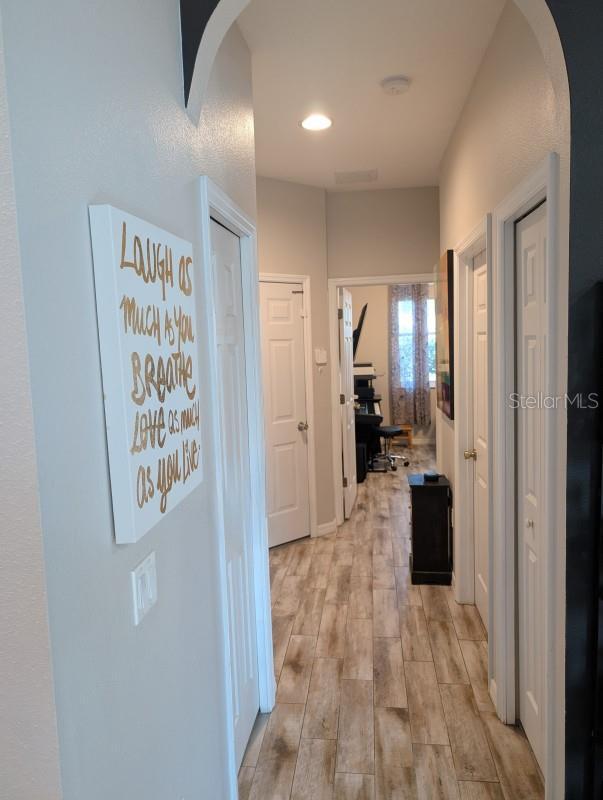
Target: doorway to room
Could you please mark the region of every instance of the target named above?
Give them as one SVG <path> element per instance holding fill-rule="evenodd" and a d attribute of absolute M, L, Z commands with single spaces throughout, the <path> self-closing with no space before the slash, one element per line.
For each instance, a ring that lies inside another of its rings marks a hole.
<path fill-rule="evenodd" d="M 338 525 L 351 515 L 356 494 L 355 487 L 373 472 L 386 473 L 412 467 L 413 447 L 421 446 L 432 450 L 435 459 L 435 307 L 434 274 L 329 279 L 329 311 L 331 335 L 332 382 L 331 391 L 333 426 L 333 459 Z"/>

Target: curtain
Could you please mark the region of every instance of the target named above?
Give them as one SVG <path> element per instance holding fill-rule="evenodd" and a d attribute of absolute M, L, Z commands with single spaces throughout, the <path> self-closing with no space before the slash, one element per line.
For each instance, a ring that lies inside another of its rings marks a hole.
<path fill-rule="evenodd" d="M 431 422 L 428 353 L 428 336 L 427 313 L 428 285 L 423 284 L 405 284 L 389 286 L 390 359 L 389 366 L 391 414 L 393 424 L 407 423 L 420 426 L 428 426 Z"/>

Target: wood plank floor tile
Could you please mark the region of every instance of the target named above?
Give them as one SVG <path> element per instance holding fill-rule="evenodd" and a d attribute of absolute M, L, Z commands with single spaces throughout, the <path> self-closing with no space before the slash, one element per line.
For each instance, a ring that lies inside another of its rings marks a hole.
<path fill-rule="evenodd" d="M 375 800 L 403 800 L 416 796 L 415 774 L 413 767 L 413 754 L 409 718 L 407 709 L 385 708 L 375 708 Z"/>
<path fill-rule="evenodd" d="M 373 686 L 372 681 L 352 680 L 342 680 L 341 685 L 340 717 L 339 722 L 337 756 L 337 772 L 353 772 L 373 774 L 374 770 L 374 729 Z"/>
<path fill-rule="evenodd" d="M 332 533 L 314 538 L 314 552 L 318 555 L 326 555 L 332 558 L 336 541 L 336 534 Z"/>
<path fill-rule="evenodd" d="M 433 661 L 429 634 L 425 615 L 422 606 L 399 605 L 400 634 L 405 661 Z"/>
<path fill-rule="evenodd" d="M 270 718 L 270 714 L 266 713 L 258 713 L 243 757 L 242 766 L 249 767 L 256 767 L 266 728 Z"/>
<path fill-rule="evenodd" d="M 469 677 L 473 690 L 478 710 L 481 711 L 495 711 L 494 706 L 488 691 L 488 646 L 486 641 L 476 641 L 460 640 L 459 642 Z"/>
<path fill-rule="evenodd" d="M 454 770 L 453 762 L 450 748 L 446 746 L 436 745 L 414 744 L 413 748 L 418 794 L 419 800 L 459 800 L 459 789 Z"/>
<path fill-rule="evenodd" d="M 459 787 L 461 800 L 505 800 L 500 783 L 469 782 L 459 781 Z"/>
<path fill-rule="evenodd" d="M 373 556 L 373 585 L 374 589 L 395 589 L 395 580 L 392 557 L 378 554 Z"/>
<path fill-rule="evenodd" d="M 348 603 L 350 594 L 351 566 L 345 565 L 337 565 L 333 564 L 330 575 L 325 600 L 326 603 L 337 604 Z"/>
<path fill-rule="evenodd" d="M 388 528 L 376 528 L 373 532 L 373 556 L 380 555 L 390 559 L 393 557 L 392 544 L 392 538 Z"/>
<path fill-rule="evenodd" d="M 291 800 L 332 800 L 336 752 L 336 744 L 335 740 L 301 739 L 291 796 Z"/>
<path fill-rule="evenodd" d="M 431 744 L 449 745 L 449 739 L 444 717 L 440 694 L 433 662 L 405 662 L 405 669 L 407 692 L 413 742 Z"/>
<path fill-rule="evenodd" d="M 373 572 L 372 542 L 367 545 L 357 545 L 352 567 L 352 576 L 364 576 L 372 578 Z"/>
<path fill-rule="evenodd" d="M 289 800 L 295 769 L 304 712 L 304 704 L 277 704 L 272 713 L 263 741 L 248 800 Z"/>
<path fill-rule="evenodd" d="M 271 606 L 273 608 L 282 590 L 283 583 L 287 575 L 288 565 L 278 565 L 270 568 L 270 578 L 271 600 Z"/>
<path fill-rule="evenodd" d="M 451 591 L 447 596 L 448 605 L 458 638 L 468 640 L 482 640 L 486 639 L 486 632 L 481 620 L 479 613 L 475 605 L 463 604 L 457 603 Z"/>
<path fill-rule="evenodd" d="M 298 635 L 317 636 L 319 632 L 326 592 L 324 589 L 305 588 L 293 625 L 292 633 Z"/>
<path fill-rule="evenodd" d="M 397 604 L 397 597 L 395 589 L 385 589 L 373 588 L 373 632 L 375 637 L 383 636 L 399 637 L 399 616 Z"/>
<path fill-rule="evenodd" d="M 374 779 L 373 775 L 368 775 L 344 773 L 335 773 L 334 793 L 333 800 L 374 800 Z"/>
<path fill-rule="evenodd" d="M 485 724 L 489 742 L 505 797 L 509 799 L 516 798 L 523 800 L 544 800 L 544 788 L 538 767 L 526 737 L 520 728 L 503 724 L 494 713 L 481 713 L 482 719 Z"/>
<path fill-rule="evenodd" d="M 304 592 L 306 579 L 302 576 L 291 576 L 287 575 L 283 580 L 278 596 L 272 607 L 272 617 L 296 615 Z"/>
<path fill-rule="evenodd" d="M 305 703 L 308 691 L 311 676 L 317 637 L 297 635 L 292 635 L 290 638 L 278 684 L 276 699 L 278 703 Z"/>
<path fill-rule="evenodd" d="M 422 606 L 422 601 L 420 587 L 412 584 L 410 576 L 410 571 L 408 567 L 398 566 L 394 568 L 397 595 L 398 593 L 398 603 L 415 606 Z"/>
<path fill-rule="evenodd" d="M 340 604 L 338 605 L 325 603 L 320 626 L 316 650 L 316 656 L 326 658 L 343 658 L 345 653 L 345 633 L 347 617 L 347 604 Z"/>
<path fill-rule="evenodd" d="M 440 690 L 454 762 L 457 780 L 488 781 L 497 781 L 498 777 L 491 754 L 483 724 L 475 705 L 472 687 L 467 685 L 440 684 Z"/>
<path fill-rule="evenodd" d="M 329 576 L 332 559 L 331 553 L 325 552 L 317 552 L 315 548 L 306 579 L 306 586 L 318 589 L 326 589 L 328 586 Z"/>
<path fill-rule="evenodd" d="M 275 674 L 277 681 L 280 675 L 292 629 L 295 616 L 291 615 L 285 617 L 272 615 L 272 626 L 273 648 Z"/>
<path fill-rule="evenodd" d="M 406 689 L 401 642 L 399 638 L 387 638 L 379 637 L 374 640 L 374 698 L 375 706 L 393 708 L 406 708 L 408 704 Z"/>
<path fill-rule="evenodd" d="M 451 616 L 447 600 L 447 596 L 450 592 L 450 588 L 436 585 L 421 585 L 420 589 L 425 613 L 427 620 L 433 620 L 451 622 Z"/>
<path fill-rule="evenodd" d="M 343 539 L 337 539 L 335 545 L 333 553 L 332 564 L 333 567 L 341 567 L 346 566 L 351 568 L 353 561 L 355 549 L 354 542 Z"/>
<path fill-rule="evenodd" d="M 350 579 L 350 596 L 348 608 L 348 617 L 354 619 L 372 619 L 373 613 L 373 581 L 371 576 L 356 576 L 352 575 Z"/>
<path fill-rule="evenodd" d="M 372 619 L 347 619 L 345 651 L 343 666 L 343 679 L 355 679 L 372 681 L 373 677 L 373 630 Z"/>
<path fill-rule="evenodd" d="M 430 620 L 428 624 L 428 628 L 437 677 L 439 683 L 462 683 L 469 684 L 469 679 L 453 623 Z"/>
<path fill-rule="evenodd" d="M 394 567 L 401 567 L 409 569 L 409 558 L 411 546 L 410 545 L 410 539 L 397 536 L 392 536 L 393 560 Z"/>
<path fill-rule="evenodd" d="M 336 659 L 315 658 L 310 682 L 303 728 L 303 738 L 337 739 L 340 700 L 340 695 L 342 668 L 342 660 Z"/>
<path fill-rule="evenodd" d="M 288 575 L 307 576 L 309 569 L 313 553 L 313 542 L 310 538 L 292 543 L 291 547 L 292 551 L 292 555 L 289 561 L 287 572 Z"/>
<path fill-rule="evenodd" d="M 255 773 L 255 767 L 242 766 L 238 775 L 238 800 L 248 800 L 250 793 L 253 780 Z"/>

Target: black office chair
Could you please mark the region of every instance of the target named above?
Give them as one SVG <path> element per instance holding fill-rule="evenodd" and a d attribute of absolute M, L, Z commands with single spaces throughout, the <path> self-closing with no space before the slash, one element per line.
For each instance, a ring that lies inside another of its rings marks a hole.
<path fill-rule="evenodd" d="M 403 455 L 391 454 L 391 443 L 394 438 L 402 434 L 402 427 L 395 425 L 382 425 L 375 428 L 375 432 L 382 438 L 384 443 L 382 452 L 374 456 L 371 466 L 374 471 L 383 471 L 385 472 L 389 470 L 396 471 L 397 467 L 396 461 L 401 460 L 404 466 L 409 466 L 409 460 Z M 375 461 L 384 463 L 382 469 L 375 468 Z"/>

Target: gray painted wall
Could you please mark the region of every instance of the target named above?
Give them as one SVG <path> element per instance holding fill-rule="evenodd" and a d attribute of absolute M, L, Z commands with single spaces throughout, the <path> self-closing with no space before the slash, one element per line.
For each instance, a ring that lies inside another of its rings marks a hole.
<path fill-rule="evenodd" d="M 116 547 L 113 536 L 87 205 L 110 202 L 194 242 L 198 261 L 197 176 L 209 173 L 250 216 L 256 216 L 250 57 L 238 28 L 230 30 L 217 56 L 199 128 L 192 124 L 183 108 L 178 0 L 107 0 L 93 5 L 75 0 L 13 2 L 2 0 L 8 88 L 30 362 L 63 786 L 67 800 L 172 800 L 225 797 L 218 617 L 211 498 L 212 467 L 207 448 L 213 421 L 211 408 L 204 407 L 205 482 L 138 544 Z M 133 627 L 128 572 L 153 548 L 157 553 L 158 603 L 138 629 Z M 202 327 L 206 323 L 201 305 L 197 314 Z"/>
<path fill-rule="evenodd" d="M 58 744 L 41 527 L 24 308 L 4 67 L 4 49 L 0 20 L 0 242 L 0 281 L 2 288 L 0 295 L 0 427 L 0 734 L 0 797 L 10 800 L 58 800 L 61 796 Z"/>

